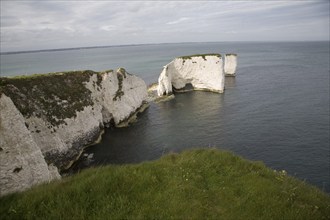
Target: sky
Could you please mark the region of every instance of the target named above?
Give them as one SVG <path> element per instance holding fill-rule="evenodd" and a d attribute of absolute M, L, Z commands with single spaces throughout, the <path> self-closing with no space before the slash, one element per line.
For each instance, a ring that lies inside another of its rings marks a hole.
<path fill-rule="evenodd" d="M 321 1 L 316 0 L 310 1 L 251 1 L 118 1 L 68 1 L 42 0 L 36 1 L 0 0 L 1 6 L 1 52 L 65 48 L 80 47 L 137 44 L 191 42 L 247 41 L 329 41 L 329 0 Z"/>

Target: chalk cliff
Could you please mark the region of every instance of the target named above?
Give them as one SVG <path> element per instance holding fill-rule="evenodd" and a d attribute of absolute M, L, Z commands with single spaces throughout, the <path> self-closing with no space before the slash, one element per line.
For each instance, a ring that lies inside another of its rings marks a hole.
<path fill-rule="evenodd" d="M 93 143 L 100 135 L 104 126 L 111 124 L 117 126 L 126 120 L 144 104 L 147 97 L 147 86 L 143 80 L 126 72 L 122 67 L 115 72 L 111 70 L 103 72 L 81 71 L 35 75 L 23 77 L 5 78 L 0 78 L 1 110 L 0 132 L 1 138 L 0 147 L 0 165 L 1 169 L 0 178 L 1 194 L 16 191 L 23 183 L 28 187 L 40 182 L 47 181 L 59 176 L 58 171 L 54 171 L 53 167 L 49 168 L 48 164 L 53 164 L 60 170 L 65 169 L 80 153 L 83 148 Z M 27 175 L 34 180 L 32 181 L 25 180 Z"/>
<path fill-rule="evenodd" d="M 171 62 L 165 66 L 159 77 L 158 82 L 158 87 L 157 91 L 159 96 L 168 95 L 172 93 L 172 88 L 179 90 L 184 88 L 187 84 L 191 84 L 194 90 L 205 90 L 217 92 L 222 93 L 224 90 L 224 77 L 223 62 L 222 58 L 220 54 L 202 54 L 198 55 L 186 56 L 176 58 Z"/>
<path fill-rule="evenodd" d="M 57 169 L 53 165 L 48 166 L 40 149 L 34 140 L 30 132 L 25 125 L 25 120 L 22 114 L 17 109 L 11 99 L 4 94 L 1 94 L 0 101 L 0 162 L 1 166 L 0 173 L 0 196 L 11 192 L 24 190 L 37 183 L 49 181 L 55 178 L 60 178 Z"/>
<path fill-rule="evenodd" d="M 225 62 L 224 67 L 225 75 L 228 76 L 235 76 L 237 65 L 237 55 L 235 54 L 226 54 L 225 57 Z"/>

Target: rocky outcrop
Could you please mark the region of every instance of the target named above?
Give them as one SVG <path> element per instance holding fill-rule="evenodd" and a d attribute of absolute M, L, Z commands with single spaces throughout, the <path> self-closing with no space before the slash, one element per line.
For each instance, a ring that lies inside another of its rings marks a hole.
<path fill-rule="evenodd" d="M 236 72 L 237 64 L 237 55 L 235 54 L 226 54 L 225 57 L 225 62 L 224 67 L 225 75 L 228 76 L 235 76 Z"/>
<path fill-rule="evenodd" d="M 159 77 L 158 82 L 158 96 L 169 95 L 172 93 L 172 87 L 176 90 L 184 89 L 186 85 L 191 84 L 194 90 L 204 90 L 222 93 L 224 90 L 224 75 L 223 62 L 222 58 L 220 54 L 203 54 L 197 55 L 178 57 L 171 62 L 165 66 Z"/>
<path fill-rule="evenodd" d="M 16 188 L 25 177 L 19 173 L 30 172 L 30 176 L 36 176 L 35 181 L 31 181 L 27 186 L 51 179 L 55 176 L 51 172 L 47 175 L 48 164 L 53 164 L 60 170 L 67 168 L 74 159 L 78 157 L 84 147 L 95 142 L 101 133 L 103 128 L 111 124 L 117 126 L 124 122 L 142 106 L 147 98 L 147 87 L 143 80 L 126 72 L 122 67 L 115 72 L 111 70 L 103 72 L 83 71 L 57 73 L 11 78 L 0 78 L 1 110 L 1 125 L 0 129 L 1 141 L 0 151 L 1 181 L 5 178 L 11 178 L 8 173 L 17 167 L 20 172 L 14 174 L 20 174 L 21 176 L 7 180 L 10 184 L 1 182 L 1 193 L 16 191 Z M 16 158 L 20 154 L 18 162 L 9 166 L 10 162 Z M 3 167 L 8 167 L 6 172 L 2 173 Z M 9 120 L 13 113 L 16 118 Z M 3 107 L 11 110 L 3 111 Z M 12 128 L 13 122 L 17 128 Z M 28 146 L 28 150 L 22 150 Z M 8 155 L 7 151 L 13 153 Z M 6 156 L 6 160 L 1 159 Z"/>
<path fill-rule="evenodd" d="M 0 196 L 1 196 L 7 193 L 24 190 L 37 183 L 49 181 L 55 178 L 60 178 L 56 167 L 50 165 L 48 166 L 41 151 L 41 150 L 32 137 L 31 132 L 27 129 L 23 115 L 18 111 L 11 99 L 4 94 L 0 94 L 0 101 L 0 162 L 1 166 L 0 173 Z"/>

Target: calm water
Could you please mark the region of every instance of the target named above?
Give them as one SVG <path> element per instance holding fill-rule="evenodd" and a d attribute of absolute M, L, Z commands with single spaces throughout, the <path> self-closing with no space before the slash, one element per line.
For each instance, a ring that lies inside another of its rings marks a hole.
<path fill-rule="evenodd" d="M 102 70 L 112 68 L 125 67 L 127 71 L 139 75 L 148 83 L 156 82 L 163 65 L 171 61 L 174 57 L 188 54 L 218 52 L 222 54 L 232 52 L 238 54 L 238 69 L 236 78 L 226 78 L 226 90 L 224 94 L 201 92 L 193 92 L 182 94 L 177 94 L 175 99 L 164 103 L 152 104 L 139 118 L 136 124 L 126 128 L 107 130 L 100 144 L 86 149 L 86 153 L 95 155 L 92 161 L 81 159 L 75 168 L 81 168 L 87 165 L 135 163 L 147 160 L 153 160 L 168 152 L 178 152 L 188 148 L 212 147 L 229 150 L 250 160 L 260 160 L 273 169 L 285 170 L 290 174 L 313 184 L 330 193 L 329 106 L 329 42 L 304 43 L 207 43 L 150 45 L 91 49 L 6 55 L 1 55 L 1 75 L 15 75 L 78 69 Z"/>

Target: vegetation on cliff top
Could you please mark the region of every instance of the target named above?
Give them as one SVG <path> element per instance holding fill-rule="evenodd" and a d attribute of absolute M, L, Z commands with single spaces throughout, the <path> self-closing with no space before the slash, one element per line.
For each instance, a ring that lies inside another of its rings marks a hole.
<path fill-rule="evenodd" d="M 23 193 L 17 193 L 0 198 L 0 214 L 2 219 L 143 219 L 299 219 L 330 219 L 330 197 L 315 187 L 306 184 L 287 175 L 282 171 L 278 172 L 267 168 L 260 162 L 251 162 L 226 152 L 210 149 L 208 150 L 192 150 L 177 154 L 169 154 L 156 161 L 133 165 L 110 166 L 88 169 L 76 175 L 64 178 L 60 181 L 53 182 L 35 187 Z"/>
<path fill-rule="evenodd" d="M 226 56 L 237 56 L 237 54 L 233 53 L 230 53 L 226 54 Z"/>
<path fill-rule="evenodd" d="M 21 113 L 26 117 L 36 116 L 44 119 L 54 126 L 57 126 L 64 123 L 64 119 L 76 116 L 76 112 L 83 110 L 84 107 L 93 104 L 91 97 L 91 91 L 84 86 L 84 83 L 89 81 L 91 76 L 95 74 L 97 75 L 96 87 L 101 87 L 102 75 L 106 72 L 96 72 L 89 70 L 84 71 L 77 71 L 43 74 L 38 74 L 26 76 L 10 77 L 0 77 L 0 93 L 3 93 L 10 97 Z"/>
<path fill-rule="evenodd" d="M 212 56 L 221 57 L 221 55 L 217 53 L 212 53 L 208 54 L 197 54 L 185 56 L 181 56 L 177 58 L 180 58 L 184 60 L 189 59 L 191 59 L 193 57 L 201 57 L 205 60 L 206 60 L 206 56 Z"/>

